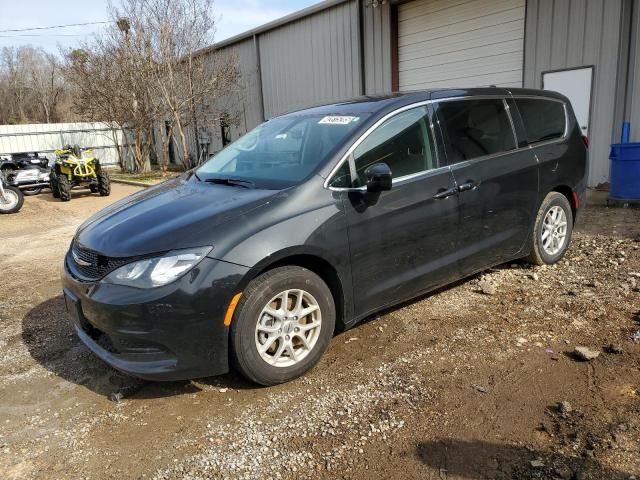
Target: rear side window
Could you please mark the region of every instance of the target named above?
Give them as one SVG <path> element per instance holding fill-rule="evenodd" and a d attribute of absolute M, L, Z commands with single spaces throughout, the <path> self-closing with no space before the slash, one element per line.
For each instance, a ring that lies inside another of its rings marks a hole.
<path fill-rule="evenodd" d="M 516 98 L 515 102 L 522 118 L 528 142 L 534 143 L 562 138 L 564 136 L 566 120 L 564 105 L 560 102 L 541 99 L 530 99 Z"/>
<path fill-rule="evenodd" d="M 437 113 L 443 133 L 446 152 L 449 163 L 454 163 L 484 156 L 506 152 L 516 148 L 515 140 L 510 120 L 502 99 L 487 99 L 485 100 L 466 100 L 442 102 L 437 107 Z"/>

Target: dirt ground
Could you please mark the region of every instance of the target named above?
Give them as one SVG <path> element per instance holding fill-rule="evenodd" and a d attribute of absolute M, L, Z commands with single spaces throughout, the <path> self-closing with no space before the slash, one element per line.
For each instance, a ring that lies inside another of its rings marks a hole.
<path fill-rule="evenodd" d="M 584 212 L 565 261 L 551 268 L 534 268 L 522 263 L 507 264 L 370 319 L 351 330 L 337 335 L 319 366 L 306 376 L 286 385 L 260 389 L 234 374 L 188 382 L 145 383 L 120 374 L 99 361 L 77 340 L 66 317 L 59 279 L 62 258 L 78 225 L 90 214 L 137 189 L 115 184 L 111 198 L 77 194 L 69 204 L 56 201 L 49 195 L 27 198 L 20 214 L 0 217 L 0 479 L 250 478 L 433 479 L 640 479 L 640 210 L 591 207 Z M 592 361 L 579 361 L 572 353 L 577 345 L 600 352 Z"/>

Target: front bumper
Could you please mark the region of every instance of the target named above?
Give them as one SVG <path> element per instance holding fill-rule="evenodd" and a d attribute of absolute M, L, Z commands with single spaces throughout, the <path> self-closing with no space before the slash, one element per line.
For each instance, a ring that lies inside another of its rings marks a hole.
<path fill-rule="evenodd" d="M 91 351 L 111 366 L 128 374 L 148 380 L 180 380 L 221 374 L 229 371 L 228 348 L 228 327 L 224 326 L 223 320 L 230 301 L 248 268 L 207 257 L 190 272 L 172 284 L 152 289 L 142 289 L 96 282 L 84 282 L 74 275 L 73 262 L 67 253 L 62 281 L 67 308 L 78 336 Z"/>

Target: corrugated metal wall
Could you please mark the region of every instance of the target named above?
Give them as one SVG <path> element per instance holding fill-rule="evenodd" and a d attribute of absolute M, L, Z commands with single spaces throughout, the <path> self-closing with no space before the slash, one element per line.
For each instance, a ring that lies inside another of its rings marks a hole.
<path fill-rule="evenodd" d="M 198 120 L 198 127 L 201 132 L 201 141 L 205 131 L 210 142 L 209 149 L 210 153 L 218 151 L 222 148 L 222 142 L 220 125 L 217 117 L 221 111 L 227 112 L 231 118 L 230 128 L 232 141 L 240 137 L 263 121 L 260 103 L 260 89 L 258 71 L 258 61 L 253 36 L 224 48 L 225 52 L 231 54 L 233 58 L 237 59 L 240 76 L 238 91 L 211 105 L 204 105 L 203 110 L 208 113 L 200 113 Z"/>
<path fill-rule="evenodd" d="M 524 83 L 526 87 L 541 88 L 543 71 L 594 65 L 594 76 L 590 128 L 590 162 L 589 185 L 594 186 L 608 181 L 609 165 L 608 158 L 615 125 L 622 120 L 614 117 L 618 83 L 619 57 L 623 11 L 623 0 L 528 0 L 525 43 L 525 66 Z"/>
<path fill-rule="evenodd" d="M 96 155 L 104 165 L 114 165 L 118 163 L 117 144 L 123 144 L 121 131 L 117 130 L 115 142 L 112 131 L 107 124 L 86 122 L 78 123 L 36 124 L 14 125 L 0 125 L 0 155 L 25 152 L 34 152 L 43 153 L 51 160 L 55 159 L 54 151 L 66 144 L 75 145 L 82 147 L 93 147 Z"/>
<path fill-rule="evenodd" d="M 391 92 L 392 88 L 391 39 L 392 32 L 391 25 L 391 8 L 388 3 L 375 7 L 369 4 L 371 2 L 364 2 L 364 40 L 366 93 L 371 94 Z"/>
<path fill-rule="evenodd" d="M 269 118 L 285 112 L 315 104 L 349 98 L 359 94 L 361 81 L 359 71 L 358 30 L 358 14 L 356 1 L 341 4 L 261 34 L 259 37 L 265 117 Z"/>
<path fill-rule="evenodd" d="M 632 132 L 631 131 L 632 141 L 640 142 L 640 0 L 634 0 L 633 13 L 630 28 L 631 28 L 630 41 L 631 41 L 627 98 L 625 119 L 631 122 Z"/>

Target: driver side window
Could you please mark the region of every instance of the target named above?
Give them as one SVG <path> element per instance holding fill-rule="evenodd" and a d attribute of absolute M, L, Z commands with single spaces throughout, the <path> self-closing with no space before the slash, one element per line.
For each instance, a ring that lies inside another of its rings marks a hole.
<path fill-rule="evenodd" d="M 366 184 L 365 171 L 369 166 L 383 162 L 389 165 L 394 179 L 436 168 L 438 167 L 429 122 L 429 116 L 426 106 L 420 106 L 400 113 L 387 120 L 375 130 L 354 150 L 353 154 L 357 179 L 354 186 L 360 186 Z"/>

